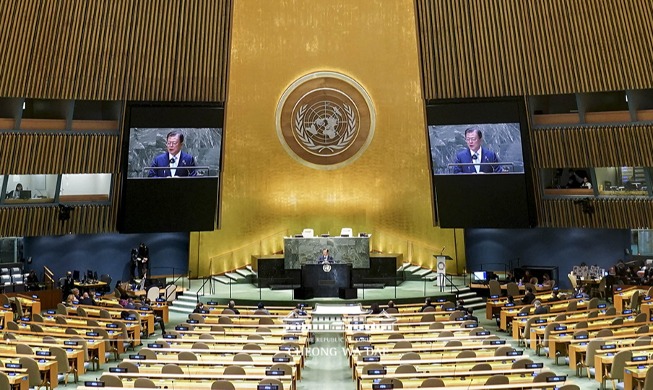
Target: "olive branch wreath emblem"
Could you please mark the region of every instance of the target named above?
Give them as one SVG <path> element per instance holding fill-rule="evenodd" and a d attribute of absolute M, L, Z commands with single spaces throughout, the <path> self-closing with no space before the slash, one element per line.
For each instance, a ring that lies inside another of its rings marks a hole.
<path fill-rule="evenodd" d="M 302 105 L 297 112 L 295 118 L 294 129 L 295 133 L 302 144 L 309 150 L 320 153 L 325 150 L 332 152 L 340 151 L 346 148 L 351 140 L 356 136 L 356 120 L 353 108 L 346 104 L 342 104 L 347 118 L 347 127 L 344 135 L 340 138 L 336 144 L 332 145 L 316 145 L 307 133 L 303 124 L 308 105 Z"/>

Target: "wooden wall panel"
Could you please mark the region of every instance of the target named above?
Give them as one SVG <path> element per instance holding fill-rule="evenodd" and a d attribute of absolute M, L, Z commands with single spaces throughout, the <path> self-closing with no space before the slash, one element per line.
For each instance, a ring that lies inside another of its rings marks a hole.
<path fill-rule="evenodd" d="M 37 98 L 121 100 L 225 101 L 231 15 L 231 0 L 183 0 L 161 1 L 137 0 L 54 0 L 50 1 L 22 0 L 0 0 L 0 29 L 13 32 L 0 37 L 0 52 L 7 54 L 0 58 L 0 96 L 13 96 Z"/>
<path fill-rule="evenodd" d="M 630 125 L 598 126 L 585 126 L 558 128 L 540 129 L 532 131 L 533 161 L 536 168 L 585 167 L 641 166 L 649 167 L 653 166 L 653 154 L 648 152 L 653 145 L 653 124 L 647 123 L 639 123 Z"/>
<path fill-rule="evenodd" d="M 424 98 L 429 99 L 533 95 L 649 88 L 653 85 L 653 50 L 649 39 L 653 28 L 653 2 L 641 0 L 617 0 L 595 1 L 565 0 L 470 0 L 453 1 L 433 0 L 415 0 L 422 65 Z"/>

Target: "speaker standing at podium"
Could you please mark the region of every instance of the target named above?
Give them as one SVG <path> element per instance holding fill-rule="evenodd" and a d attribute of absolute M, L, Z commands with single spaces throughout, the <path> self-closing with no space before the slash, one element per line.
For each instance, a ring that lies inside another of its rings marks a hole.
<path fill-rule="evenodd" d="M 183 133 L 176 131 L 171 131 L 166 138 L 166 146 L 167 152 L 161 154 L 155 157 L 151 167 L 156 168 L 168 167 L 171 169 L 150 169 L 148 173 L 148 177 L 171 177 L 196 176 L 197 173 L 195 169 L 187 168 L 196 166 L 193 156 L 182 151 L 184 137 Z"/>
<path fill-rule="evenodd" d="M 321 264 L 328 264 L 333 263 L 334 259 L 333 258 L 329 253 L 329 250 L 326 248 L 322 250 L 322 254 L 318 257 L 318 263 Z"/>

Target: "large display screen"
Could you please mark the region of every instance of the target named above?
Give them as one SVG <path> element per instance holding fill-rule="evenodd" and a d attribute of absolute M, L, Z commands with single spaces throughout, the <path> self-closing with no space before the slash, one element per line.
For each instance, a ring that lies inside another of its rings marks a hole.
<path fill-rule="evenodd" d="M 520 127 L 519 123 L 469 123 L 465 124 L 443 125 L 428 125 L 430 148 L 433 174 L 520 173 L 524 174 L 524 166 Z"/>
<path fill-rule="evenodd" d="M 219 190 L 221 169 L 224 111 L 220 105 L 208 104 L 131 102 L 127 105 L 123 137 L 122 184 L 119 224 L 119 230 L 126 233 L 149 232 L 206 231 L 215 229 L 218 220 Z"/>
<path fill-rule="evenodd" d="M 520 228 L 533 226 L 535 222 L 532 182 L 530 167 L 530 151 L 527 116 L 523 98 L 502 98 L 498 99 L 469 99 L 438 101 L 430 101 L 427 105 L 427 128 L 433 185 L 435 221 L 437 225 L 447 228 Z"/>

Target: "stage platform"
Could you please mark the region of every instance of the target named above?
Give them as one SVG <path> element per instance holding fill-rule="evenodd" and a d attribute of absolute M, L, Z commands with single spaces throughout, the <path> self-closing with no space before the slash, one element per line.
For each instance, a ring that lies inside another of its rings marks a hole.
<path fill-rule="evenodd" d="M 469 291 L 462 276 L 452 276 L 453 286 L 449 283 L 442 289 L 431 281 L 405 281 L 398 286 L 387 286 L 383 289 L 376 286 L 372 288 L 357 288 L 357 297 L 352 299 L 345 299 L 330 297 L 307 299 L 296 299 L 293 289 L 283 289 L 259 288 L 252 284 L 246 283 L 225 284 L 214 282 L 211 289 L 207 283 L 203 291 L 199 290 L 202 284 L 201 280 L 191 280 L 187 294 L 198 294 L 201 300 L 205 302 L 211 300 L 223 303 L 232 299 L 242 305 L 255 304 L 262 301 L 269 305 L 275 304 L 284 305 L 296 302 L 303 302 L 310 305 L 318 303 L 360 302 L 364 304 L 379 303 L 384 304 L 391 300 L 397 303 L 404 303 L 421 302 L 426 297 L 444 297 L 449 300 L 453 300 L 457 291 Z"/>

